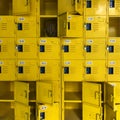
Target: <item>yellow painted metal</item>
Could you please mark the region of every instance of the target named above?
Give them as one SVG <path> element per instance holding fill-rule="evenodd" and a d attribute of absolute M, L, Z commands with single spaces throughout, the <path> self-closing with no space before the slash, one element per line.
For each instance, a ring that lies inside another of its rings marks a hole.
<path fill-rule="evenodd" d="M 85 76 L 84 76 L 86 81 L 106 81 L 106 61 L 104 60 L 86 60 L 85 63 Z"/>
<path fill-rule="evenodd" d="M 84 47 L 85 53 L 85 58 L 88 59 L 105 59 L 106 57 L 106 44 L 105 43 L 106 39 L 104 38 L 95 38 L 91 39 L 86 39 L 85 42 L 85 49 Z"/>
<path fill-rule="evenodd" d="M 15 120 L 30 120 L 30 107 L 26 105 L 15 102 L 15 118 L 14 116 Z"/>
<path fill-rule="evenodd" d="M 52 104 L 54 101 L 54 91 L 52 82 L 48 81 L 50 82 L 44 81 L 39 81 L 41 82 L 37 82 L 37 102 L 40 103 L 47 103 Z"/>
<path fill-rule="evenodd" d="M 109 60 L 107 66 L 107 70 L 108 68 L 107 73 L 107 80 L 110 81 L 114 81 L 112 82 L 119 81 L 120 81 L 119 74 L 120 76 L 120 61 L 118 60 Z"/>
<path fill-rule="evenodd" d="M 24 82 L 14 82 L 14 98 L 16 102 L 21 103 L 25 105 L 28 105 L 29 103 L 29 84 Z"/>
<path fill-rule="evenodd" d="M 16 35 L 19 39 L 19 37 L 23 37 L 25 38 L 28 37 L 26 38 L 32 37 L 36 37 L 36 18 L 32 16 L 24 16 L 26 17 L 18 16 L 20 17 L 16 17 L 15 21 L 16 25 Z"/>
<path fill-rule="evenodd" d="M 13 5 L 12 3 L 13 10 L 13 14 L 16 15 L 20 15 L 29 14 L 30 12 L 30 0 L 16 0 L 18 1 L 14 0 L 12 1 Z"/>
<path fill-rule="evenodd" d="M 34 81 L 38 79 L 38 72 L 37 61 L 35 60 L 26 60 L 20 59 L 22 60 L 17 60 L 16 67 L 16 72 L 17 80 L 30 81 Z"/>
<path fill-rule="evenodd" d="M 48 81 L 55 80 L 60 80 L 60 76 L 61 78 L 60 73 L 60 61 L 58 60 L 40 60 L 39 63 L 39 73 L 40 77 L 39 75 L 39 80 L 50 80 Z"/>
<path fill-rule="evenodd" d="M 84 59 L 83 50 L 83 39 L 81 38 L 62 38 L 62 55 L 63 57 L 61 58 L 66 59 Z"/>
<path fill-rule="evenodd" d="M 83 14 L 83 1 L 77 0 L 58 0 L 58 13 L 59 15 L 66 12 L 76 12 L 80 14 Z"/>
<path fill-rule="evenodd" d="M 60 59 L 60 39 L 58 38 L 51 37 L 53 38 L 50 37 L 48 38 L 45 37 L 43 37 L 38 40 L 39 50 L 39 59 Z"/>
<path fill-rule="evenodd" d="M 85 34 L 86 38 L 90 38 L 99 37 L 103 38 L 106 37 L 106 31 L 107 27 L 106 16 L 88 16 L 86 17 L 85 18 Z"/>
<path fill-rule="evenodd" d="M 51 105 L 48 104 L 40 105 L 37 106 L 38 115 L 37 113 L 38 117 L 37 115 L 37 120 L 50 120 L 48 119 L 55 120 L 60 120 L 60 116 L 59 118 L 60 114 L 59 103 L 55 103 Z"/>
<path fill-rule="evenodd" d="M 120 58 L 120 50 L 119 52 L 120 46 L 120 39 L 118 38 L 109 38 L 107 44 L 107 57 L 109 60 L 112 59 L 119 60 Z"/>
<path fill-rule="evenodd" d="M 94 106 L 101 107 L 101 103 L 102 101 L 101 97 L 102 91 L 101 84 L 96 83 L 84 82 L 82 84 L 82 99 L 84 104 L 87 104 L 85 103 L 90 104 Z"/>
<path fill-rule="evenodd" d="M 52 104 L 54 102 L 60 102 L 60 81 L 38 81 L 37 84 L 36 91 L 36 95 L 37 99 L 36 97 L 38 103 L 51 103 Z"/>
<path fill-rule="evenodd" d="M 64 81 L 81 81 L 85 78 L 83 78 L 84 70 L 84 65 L 83 67 L 84 63 L 83 65 L 84 61 L 82 60 L 64 60 L 62 64 L 63 64 L 62 67 L 63 65 L 62 74 L 63 72 L 63 77 Z"/>
<path fill-rule="evenodd" d="M 37 58 L 37 42 L 36 38 L 17 38 L 16 41 L 16 57 L 19 59 L 33 59 Z"/>
<path fill-rule="evenodd" d="M 120 15 L 120 5 L 119 0 L 109 0 L 109 15 Z"/>
<path fill-rule="evenodd" d="M 67 12 L 68 13 L 61 14 L 59 17 L 59 28 L 60 36 L 65 37 L 82 37 L 83 35 L 83 17 L 79 15 L 76 15 L 70 14 Z"/>
<path fill-rule="evenodd" d="M 84 11 L 86 16 L 93 15 L 93 16 L 96 15 L 106 15 L 107 11 L 107 0 L 96 0 L 98 1 L 94 0 L 84 0 L 86 1 L 84 5 L 85 5 L 84 8 L 85 6 L 85 11 Z"/>
<path fill-rule="evenodd" d="M 15 73 L 15 60 L 7 60 L 1 59 L 0 62 L 0 81 L 12 81 L 16 80 Z"/>
<path fill-rule="evenodd" d="M 14 28 L 15 30 L 14 17 L 13 16 L 0 16 L 0 37 L 14 37 Z M 12 26 L 12 27 L 11 28 L 11 26 Z"/>
<path fill-rule="evenodd" d="M 83 118 L 82 116 L 83 120 L 102 120 L 102 107 L 100 107 L 94 106 L 89 104 L 83 103 Z"/>
<path fill-rule="evenodd" d="M 0 58 L 5 59 L 11 59 L 15 58 L 15 43 L 14 38 L 0 38 Z"/>

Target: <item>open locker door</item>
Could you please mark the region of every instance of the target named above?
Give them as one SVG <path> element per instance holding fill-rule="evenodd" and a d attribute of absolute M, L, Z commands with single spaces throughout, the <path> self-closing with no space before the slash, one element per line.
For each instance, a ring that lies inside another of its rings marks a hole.
<path fill-rule="evenodd" d="M 75 11 L 80 14 L 84 13 L 83 12 L 83 1 L 81 0 L 75 0 Z"/>
<path fill-rule="evenodd" d="M 52 104 L 53 102 L 53 97 L 54 99 L 53 92 L 53 86 L 52 82 L 48 82 L 40 81 L 41 82 L 37 82 L 37 102 L 40 103 L 45 103 Z"/>
<path fill-rule="evenodd" d="M 30 0 L 13 0 L 13 14 L 16 15 L 23 15 L 31 13 L 30 12 Z"/>
<path fill-rule="evenodd" d="M 15 82 L 14 87 L 14 96 L 15 102 L 22 103 L 20 104 L 28 105 L 29 103 L 29 84 L 24 82 Z"/>

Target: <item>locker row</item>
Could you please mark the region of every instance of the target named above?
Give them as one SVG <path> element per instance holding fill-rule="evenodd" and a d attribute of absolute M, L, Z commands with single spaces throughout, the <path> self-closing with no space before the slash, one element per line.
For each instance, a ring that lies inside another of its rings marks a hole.
<path fill-rule="evenodd" d="M 46 80 L 61 80 L 61 76 L 64 81 L 84 81 L 82 80 L 89 81 L 120 81 L 119 77 L 120 73 L 120 61 L 118 60 L 112 60 L 108 61 L 102 60 L 85 60 L 87 61 L 81 60 L 67 60 L 63 61 L 62 66 L 59 60 L 40 60 L 39 62 L 35 60 L 16 60 L 18 61 L 10 60 L 0 60 L 0 80 L 3 81 L 7 81 L 20 80 L 27 81 Z M 61 71 L 62 72 L 62 76 L 61 75 Z"/>
<path fill-rule="evenodd" d="M 22 37 L 26 38 L 28 37 L 32 38 L 39 37 L 59 37 L 57 36 L 66 37 L 80 37 L 91 38 L 95 37 L 96 38 L 101 37 L 101 38 L 109 36 L 110 37 L 120 37 L 119 26 L 120 17 L 118 16 L 112 16 L 108 18 L 105 16 L 86 16 L 83 21 L 83 16 L 73 14 L 65 13 L 57 17 L 36 17 L 38 18 L 31 16 L 33 17 L 28 16 L 22 17 L 4 16 L 0 16 L 0 37 Z M 105 26 L 103 27 L 100 26 Z"/>
<path fill-rule="evenodd" d="M 49 38 L 51 37 L 47 38 L 43 37 L 44 38 L 15 38 L 17 39 L 11 38 L 0 38 L 0 53 L 1 59 L 49 59 L 53 60 L 52 59 L 60 60 L 62 56 L 63 61 L 65 59 L 106 59 L 110 59 L 108 60 L 115 58 L 113 59 L 119 60 L 120 58 L 120 50 L 119 52 L 120 46 L 120 38 L 115 37 L 117 38 L 112 37 L 107 39 L 105 38 L 98 38 L 84 39 L 84 40 L 81 38 L 54 38 L 56 37 Z"/>
<path fill-rule="evenodd" d="M 76 12 L 80 14 L 91 15 L 120 15 L 119 12 L 120 7 L 119 4 L 119 0 L 108 0 L 110 1 L 104 0 L 100 1 L 92 0 L 81 0 L 83 1 L 77 0 L 70 0 L 72 1 L 66 0 L 45 0 L 37 1 L 31 0 L 23 1 L 25 0 L 20 1 L 22 0 L 15 1 L 17 0 L 9 0 L 9 3 L 7 0 L 3 0 L 1 1 L 0 12 L 1 10 L 0 15 L 56 15 L 61 14 L 65 12 Z"/>

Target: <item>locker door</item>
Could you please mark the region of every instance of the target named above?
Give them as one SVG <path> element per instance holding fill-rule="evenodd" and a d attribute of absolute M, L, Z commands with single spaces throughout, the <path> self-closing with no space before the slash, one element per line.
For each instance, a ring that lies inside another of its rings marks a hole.
<path fill-rule="evenodd" d="M 81 0 L 75 0 L 75 11 L 81 14 L 83 13 L 83 1 Z"/>
<path fill-rule="evenodd" d="M 48 103 L 52 104 L 53 102 L 53 97 L 54 99 L 53 92 L 53 84 L 50 82 L 44 82 L 40 81 L 42 82 L 37 82 L 37 102 L 42 103 Z"/>
<path fill-rule="evenodd" d="M 83 102 L 86 103 L 94 105 L 101 106 L 101 85 L 96 83 L 94 83 L 84 82 L 83 85 L 83 91 L 82 96 L 83 94 L 82 99 L 83 97 Z"/>
<path fill-rule="evenodd" d="M 16 15 L 29 14 L 30 12 L 30 0 L 13 0 L 13 14 Z"/>
<path fill-rule="evenodd" d="M 29 85 L 27 83 L 21 82 L 15 82 L 14 85 L 14 93 L 15 101 L 23 104 L 28 105 L 29 101 Z"/>
<path fill-rule="evenodd" d="M 15 105 L 15 120 L 30 120 L 30 107 L 26 105 L 21 104 L 16 102 Z"/>

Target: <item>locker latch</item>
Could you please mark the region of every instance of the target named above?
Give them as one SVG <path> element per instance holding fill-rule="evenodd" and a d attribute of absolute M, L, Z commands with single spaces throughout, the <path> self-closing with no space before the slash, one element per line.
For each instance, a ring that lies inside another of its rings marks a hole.
<path fill-rule="evenodd" d="M 113 67 L 109 67 L 108 70 L 108 74 L 114 74 L 114 68 Z"/>
<path fill-rule="evenodd" d="M 92 7 L 91 0 L 87 0 L 86 2 L 87 2 L 86 4 L 86 8 L 91 8 Z"/>
<path fill-rule="evenodd" d="M 110 8 L 114 8 L 115 6 L 115 0 L 110 0 L 110 5 L 109 3 L 110 7 Z"/>
<path fill-rule="evenodd" d="M 18 73 L 23 73 L 23 66 L 19 66 L 18 69 Z"/>
<path fill-rule="evenodd" d="M 40 67 L 40 72 L 41 74 L 45 74 L 45 67 Z"/>
<path fill-rule="evenodd" d="M 45 112 L 40 112 L 40 120 L 45 120 Z"/>
<path fill-rule="evenodd" d="M 65 45 L 63 46 L 64 52 L 69 52 L 69 46 L 68 45 Z"/>
<path fill-rule="evenodd" d="M 0 73 L 2 73 L 2 69 L 0 65 Z"/>
<path fill-rule="evenodd" d="M 64 74 L 69 74 L 69 67 L 64 67 Z"/>
<path fill-rule="evenodd" d="M 87 30 L 91 30 L 92 28 L 91 27 L 91 23 L 86 23 L 86 27 L 85 25 L 86 29 Z"/>
<path fill-rule="evenodd" d="M 17 23 L 18 30 L 23 30 L 23 28 L 22 23 Z"/>
<path fill-rule="evenodd" d="M 17 48 L 18 52 L 23 52 L 23 45 L 17 45 Z"/>
<path fill-rule="evenodd" d="M 85 48 L 86 52 L 91 52 L 91 46 L 90 45 L 86 45 Z"/>
<path fill-rule="evenodd" d="M 113 53 L 114 51 L 114 46 L 110 45 L 112 46 L 108 46 L 107 49 L 110 53 Z"/>
<path fill-rule="evenodd" d="M 44 45 L 40 45 L 40 52 L 45 52 L 45 46 Z"/>
<path fill-rule="evenodd" d="M 86 74 L 91 74 L 91 67 L 86 67 Z"/>

